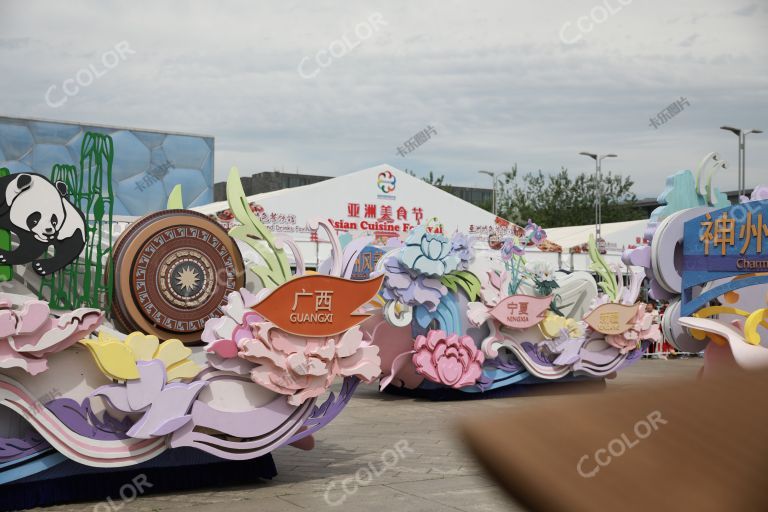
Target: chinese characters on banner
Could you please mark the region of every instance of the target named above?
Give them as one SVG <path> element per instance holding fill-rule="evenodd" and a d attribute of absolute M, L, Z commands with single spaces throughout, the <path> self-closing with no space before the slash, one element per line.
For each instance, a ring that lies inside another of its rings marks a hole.
<path fill-rule="evenodd" d="M 348 202 L 346 219 L 328 219 L 329 223 L 338 230 L 347 231 L 353 231 L 357 230 L 370 231 L 390 232 L 394 235 L 404 234 L 423 222 L 425 215 L 423 208 L 418 206 L 409 208 L 399 205 Z"/>
<path fill-rule="evenodd" d="M 715 252 L 719 251 L 721 255 L 725 256 L 728 248 L 736 246 L 740 255 L 745 255 L 754 241 L 755 254 L 762 254 L 763 241 L 768 235 L 768 218 L 764 219 L 762 211 L 756 214 L 744 207 L 746 211 L 744 221 L 737 224 L 736 218 L 729 216 L 729 212 L 725 211 L 718 217 L 713 219 L 710 213 L 705 214 L 705 219 L 700 222 L 701 230 L 700 240 L 704 245 L 704 255 L 709 256 L 711 246 Z M 741 265 L 748 265 L 745 260 Z M 740 263 L 737 260 L 737 269 Z"/>
<path fill-rule="evenodd" d="M 617 335 L 622 334 L 631 328 L 633 320 L 637 313 L 637 307 L 634 305 L 629 305 L 618 303 L 606 303 L 597 307 L 586 316 L 584 320 L 591 328 L 597 332 L 608 335 Z"/>
<path fill-rule="evenodd" d="M 554 296 L 539 297 L 524 295 L 514 295 L 506 297 L 488 312 L 505 326 L 522 329 L 534 326 L 543 320 L 545 312 L 549 307 Z"/>
<path fill-rule="evenodd" d="M 355 262 L 351 273 L 349 277 L 354 280 L 359 280 L 368 279 L 371 273 L 375 270 L 378 263 L 385 253 L 383 249 L 371 246 L 367 246 L 359 254 Z"/>
<path fill-rule="evenodd" d="M 768 200 L 752 201 L 705 213 L 686 222 L 684 228 L 682 271 L 682 299 L 681 316 L 689 316 L 713 299 L 730 291 L 748 286 L 768 284 L 768 240 Z M 693 288 L 719 279 L 722 283 L 708 288 L 694 297 Z M 740 279 L 726 279 L 738 275 Z"/>
<path fill-rule="evenodd" d="M 256 305 L 252 309 L 284 331 L 301 336 L 332 336 L 345 331 L 369 317 L 369 314 L 357 312 L 360 308 L 375 297 L 383 280 L 383 275 L 373 279 L 362 281 L 354 281 L 333 276 L 319 275 L 307 275 L 290 280 L 276 289 Z"/>

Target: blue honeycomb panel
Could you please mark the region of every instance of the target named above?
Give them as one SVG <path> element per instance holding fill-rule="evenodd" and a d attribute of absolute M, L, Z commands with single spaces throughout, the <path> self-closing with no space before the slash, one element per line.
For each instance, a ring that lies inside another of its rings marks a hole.
<path fill-rule="evenodd" d="M 35 172 L 49 176 L 54 164 L 79 165 L 81 143 L 85 132 L 92 131 L 113 136 L 115 155 L 113 167 L 114 215 L 142 215 L 164 208 L 170 191 L 178 184 L 182 185 L 184 207 L 204 205 L 213 201 L 213 173 L 215 140 L 211 137 L 121 128 L 4 117 L 0 117 L 0 167 L 7 167 L 12 173 Z"/>

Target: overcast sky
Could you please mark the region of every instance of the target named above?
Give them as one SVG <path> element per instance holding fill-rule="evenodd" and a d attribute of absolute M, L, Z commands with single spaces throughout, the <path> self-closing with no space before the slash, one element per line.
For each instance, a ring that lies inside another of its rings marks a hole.
<path fill-rule="evenodd" d="M 593 170 L 593 165 L 578 151 L 615 152 L 621 156 L 605 168 L 632 176 L 638 197 L 656 196 L 670 172 L 694 167 L 707 152 L 717 151 L 732 164 L 730 172 L 716 180 L 721 189 L 736 189 L 737 137 L 717 129 L 723 124 L 768 129 L 768 2 L 764 0 L 643 0 L 304 2 L 124 2 L 92 1 L 41 2 L 1 0 L 0 5 L 0 114 L 208 134 L 216 137 L 215 165 L 217 182 L 235 165 L 245 174 L 276 169 L 337 176 L 384 162 L 422 175 L 432 170 L 456 185 L 488 186 L 490 178 L 476 174 L 478 169 L 504 171 L 516 162 L 522 171 Z M 750 136 L 747 146 L 748 185 L 768 182 L 768 134 Z M 91 65 L 100 76 L 69 97 L 62 91 L 63 83 Z M 404 157 L 397 154 L 398 146 L 429 125 L 437 131 L 430 140 Z M 682 97 L 689 105 L 655 129 L 649 119 Z M 118 65 L 110 69 L 114 56 L 104 56 L 123 40 L 129 45 Z"/>

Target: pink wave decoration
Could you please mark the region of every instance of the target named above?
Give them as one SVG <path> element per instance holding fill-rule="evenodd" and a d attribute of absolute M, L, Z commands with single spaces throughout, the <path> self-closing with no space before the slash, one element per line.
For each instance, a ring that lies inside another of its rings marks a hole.
<path fill-rule="evenodd" d="M 154 458 L 166 449 L 166 440 L 162 438 L 147 440 L 132 439 L 112 440 L 95 440 L 78 434 L 72 431 L 48 409 L 40 408 L 36 400 L 19 384 L 9 377 L 0 374 L 0 402 L 19 414 L 58 451 L 71 459 L 86 465 L 98 467 L 117 467 L 128 466 Z"/>
<path fill-rule="evenodd" d="M 102 323 L 104 313 L 96 309 L 80 308 L 56 318 L 50 315 L 50 310 L 47 302 L 38 300 L 29 300 L 18 309 L 13 309 L 8 301 L 0 301 L 0 368 L 20 367 L 33 376 L 47 370 L 47 362 L 45 355 L 58 352 L 65 349 L 88 335 Z"/>

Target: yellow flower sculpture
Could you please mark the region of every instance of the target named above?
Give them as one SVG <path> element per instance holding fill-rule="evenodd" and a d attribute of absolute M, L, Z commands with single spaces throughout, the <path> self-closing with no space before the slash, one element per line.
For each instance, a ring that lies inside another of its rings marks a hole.
<path fill-rule="evenodd" d="M 571 318 L 567 318 L 556 314 L 549 309 L 545 314 L 545 318 L 539 323 L 539 327 L 542 333 L 546 338 L 551 339 L 559 337 L 562 329 L 566 329 L 571 338 L 579 338 L 584 336 L 584 328 L 580 322 Z"/>
<path fill-rule="evenodd" d="M 140 377 L 136 362 L 158 359 L 162 361 L 167 373 L 166 383 L 176 379 L 194 378 L 203 368 L 187 358 L 193 353 L 177 339 L 171 339 L 160 343 L 156 336 L 135 332 L 129 334 L 123 342 L 101 331 L 97 339 L 84 339 L 79 342 L 88 348 L 95 360 L 100 370 L 108 377 L 115 380 L 127 380 L 136 379 Z"/>

